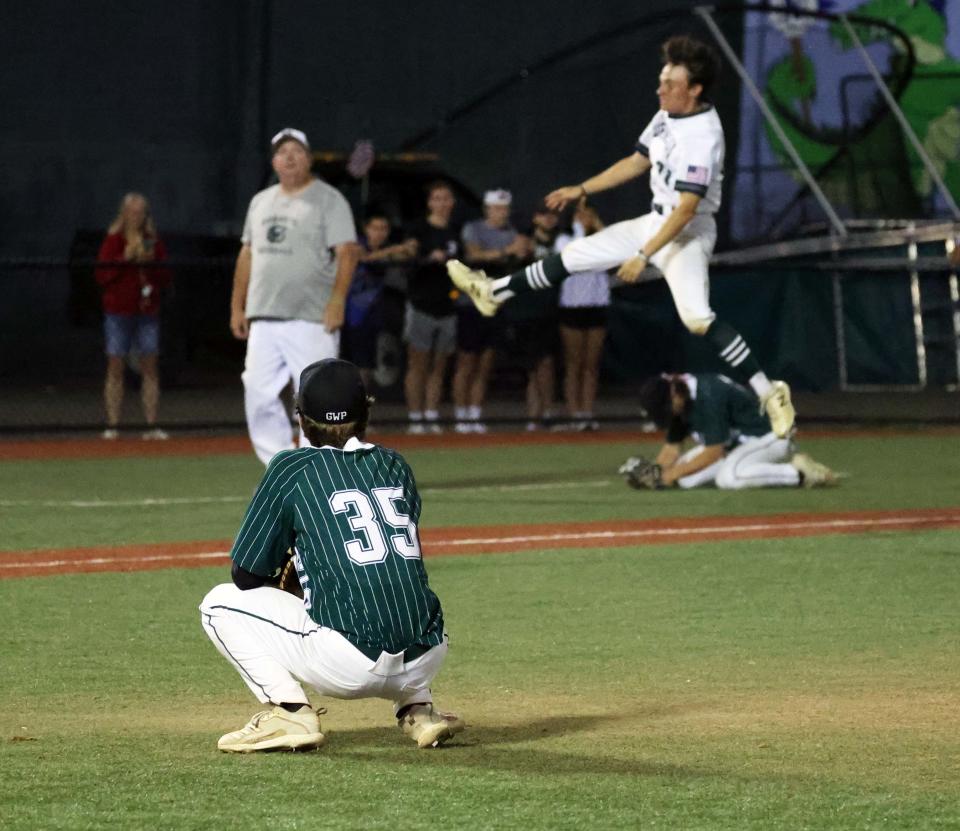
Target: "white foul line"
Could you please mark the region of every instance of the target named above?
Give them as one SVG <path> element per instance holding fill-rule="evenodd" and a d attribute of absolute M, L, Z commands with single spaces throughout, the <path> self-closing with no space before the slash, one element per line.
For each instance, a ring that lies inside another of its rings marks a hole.
<path fill-rule="evenodd" d="M 649 529 L 541 534 L 425 541 L 427 545 L 439 548 L 472 545 L 499 545 L 515 543 L 618 539 L 625 538 L 695 536 L 701 534 L 780 530 L 833 529 L 863 528 L 868 531 L 879 527 L 909 525 L 913 526 L 944 522 L 960 522 L 960 513 L 915 517 L 906 516 L 896 517 L 856 519 L 813 520 L 784 523 L 754 523 L 735 525 L 676 527 Z M 104 557 L 86 560 L 58 560 L 35 562 L 4 563 L 0 558 L 0 568 L 53 568 L 69 565 L 99 565 L 123 563 L 174 562 L 227 558 L 229 551 L 208 552 L 134 557 Z"/>
<path fill-rule="evenodd" d="M 755 523 L 736 525 L 676 527 L 614 531 L 577 532 L 501 537 L 469 538 L 438 541 L 432 544 L 448 546 L 477 545 L 487 544 L 492 545 L 528 542 L 543 542 L 575 540 L 612 539 L 626 537 L 636 538 L 647 537 L 694 536 L 702 534 L 778 530 L 804 530 L 814 528 L 831 528 L 838 529 L 862 527 L 869 530 L 877 526 L 906 525 L 921 525 L 938 522 L 960 522 L 960 513 L 933 516 L 915 517 L 822 520 L 786 523 Z"/>

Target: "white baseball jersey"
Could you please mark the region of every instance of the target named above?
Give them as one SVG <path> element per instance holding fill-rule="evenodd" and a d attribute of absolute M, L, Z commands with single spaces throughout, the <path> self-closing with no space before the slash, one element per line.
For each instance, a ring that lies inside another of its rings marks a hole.
<path fill-rule="evenodd" d="M 659 110 L 638 138 L 636 150 L 649 158 L 651 164 L 650 181 L 655 209 L 658 213 L 667 214 L 679 204 L 681 192 L 693 192 L 702 198 L 696 212 L 713 214 L 720 208 L 725 145 L 723 129 L 715 109 L 711 107 L 689 115 L 672 115 Z"/>

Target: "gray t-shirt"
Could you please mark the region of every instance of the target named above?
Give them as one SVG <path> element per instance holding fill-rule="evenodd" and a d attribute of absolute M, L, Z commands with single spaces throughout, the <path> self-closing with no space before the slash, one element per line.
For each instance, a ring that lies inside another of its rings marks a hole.
<path fill-rule="evenodd" d="M 478 244 L 484 250 L 499 250 L 513 242 L 517 235 L 517 230 L 510 225 L 500 228 L 492 228 L 482 218 L 465 224 L 462 231 L 461 238 L 464 243 Z"/>
<path fill-rule="evenodd" d="M 295 319 L 322 322 L 324 310 L 330 298 L 336 274 L 336 264 L 333 247 L 357 240 L 353 218 L 347 201 L 337 189 L 319 180 L 315 180 L 302 191 L 293 197 L 284 193 L 278 184 L 257 193 L 250 202 L 241 240 L 252 250 L 252 265 L 245 310 L 248 318 L 268 318 Z"/>

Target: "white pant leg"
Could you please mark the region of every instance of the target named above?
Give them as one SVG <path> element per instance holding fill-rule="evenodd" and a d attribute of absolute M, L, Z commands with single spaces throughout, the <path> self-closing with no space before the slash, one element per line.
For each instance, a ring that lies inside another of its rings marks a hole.
<path fill-rule="evenodd" d="M 328 332 L 322 324 L 310 321 L 293 320 L 284 322 L 278 336 L 279 347 L 293 383 L 293 393 L 297 393 L 300 375 L 305 368 L 316 361 L 339 356 L 340 332 Z M 300 446 L 309 446 L 301 430 L 300 435 Z"/>
<path fill-rule="evenodd" d="M 677 480 L 678 487 L 682 489 L 690 489 L 709 484 L 714 481 L 722 463 L 722 458 L 703 469 L 683 477 Z M 695 445 L 678 459 L 678 464 L 691 460 L 701 453 L 704 449 L 704 445 Z"/>
<path fill-rule="evenodd" d="M 561 253 L 561 258 L 566 269 L 572 273 L 584 271 L 594 271 L 603 270 L 618 266 L 638 253 L 641 246 L 649 237 L 647 229 L 651 225 L 650 214 L 639 218 L 623 221 L 607 227 L 592 235 L 574 240 L 564 247 Z"/>
<path fill-rule="evenodd" d="M 343 699 L 377 697 L 394 701 L 395 710 L 408 704 L 432 702 L 430 684 L 442 665 L 447 651 L 446 641 L 405 665 L 401 659 L 373 662 L 337 632 L 320 626 L 310 618 L 301 600 L 286 592 L 270 587 L 241 591 L 233 583 L 215 586 L 200 604 L 202 625 L 216 647 L 236 668 L 259 701 L 278 703 L 308 703 L 301 681 L 323 695 Z"/>
<path fill-rule="evenodd" d="M 791 454 L 791 444 L 789 439 L 779 438 L 771 432 L 760 437 L 752 437 L 745 440 L 727 455 L 721 462 L 721 467 L 716 476 L 717 487 L 723 489 L 743 489 L 747 488 L 797 486 L 799 482 L 799 473 L 791 464 L 783 462 Z"/>
<path fill-rule="evenodd" d="M 662 271 L 670 289 L 678 313 L 685 326 L 694 334 L 703 334 L 716 317 L 709 304 L 709 279 L 708 264 L 716 239 L 716 229 L 714 219 L 708 215 L 697 215 L 677 237 L 654 256 L 651 261 Z"/>
<path fill-rule="evenodd" d="M 291 378 L 282 347 L 283 327 L 291 321 L 253 320 L 250 325 L 244 369 L 242 376 L 246 417 L 249 435 L 256 454 L 265 465 L 279 451 L 293 448 L 293 430 L 288 412 L 278 396 Z"/>

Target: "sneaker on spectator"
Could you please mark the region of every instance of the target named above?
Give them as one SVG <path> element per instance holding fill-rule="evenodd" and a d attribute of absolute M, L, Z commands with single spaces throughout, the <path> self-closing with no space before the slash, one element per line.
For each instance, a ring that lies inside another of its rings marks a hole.
<path fill-rule="evenodd" d="M 119 437 L 119 431 L 115 428 L 111 427 L 103 430 L 100 437 L 104 440 L 117 440 Z"/>
<path fill-rule="evenodd" d="M 153 440 L 157 440 L 161 441 L 169 439 L 169 434 L 161 428 L 153 428 L 142 433 L 142 439 L 148 441 Z"/>

